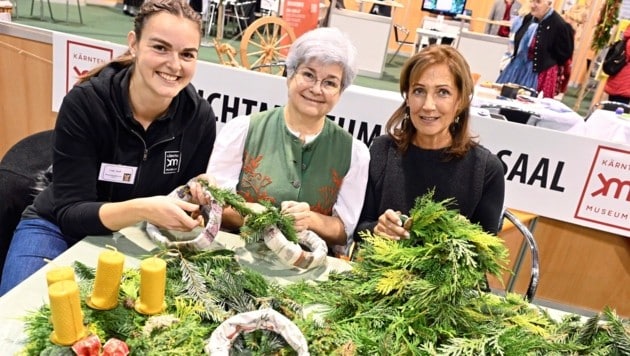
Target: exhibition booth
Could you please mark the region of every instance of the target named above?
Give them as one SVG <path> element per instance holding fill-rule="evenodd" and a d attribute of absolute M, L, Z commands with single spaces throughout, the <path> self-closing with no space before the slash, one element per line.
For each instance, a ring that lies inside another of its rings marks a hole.
<path fill-rule="evenodd" d="M 541 269 L 538 290 L 534 301 L 539 304 L 587 314 L 600 311 L 607 306 L 613 307 L 619 315 L 630 317 L 630 209 L 630 143 L 586 136 L 585 129 L 572 133 L 561 115 L 565 126 L 548 127 L 558 112 L 567 109 L 555 107 L 552 103 L 540 108 L 540 116 L 550 118 L 526 125 L 487 118 L 482 103 L 471 109 L 473 130 L 480 142 L 500 158 L 506 171 L 506 206 L 511 209 L 528 212 L 535 218 L 534 234 L 538 243 Z M 4 154 L 12 142 L 36 132 L 51 129 L 63 97 L 77 79 L 76 75 L 123 52 L 126 48 L 121 45 L 0 21 L 0 39 L 5 45 L 2 50 L 3 65 L 0 69 L 0 105 L 2 137 L 5 146 L 0 154 Z M 286 102 L 286 78 L 200 61 L 193 82 L 200 94 L 210 102 L 217 116 L 218 129 L 234 117 L 267 109 Z M 351 85 L 344 93 L 329 118 L 368 145 L 383 132 L 385 121 L 402 101 L 399 93 Z M 378 76 L 387 47 L 385 38 L 371 38 L 357 43 L 358 50 L 374 51 L 373 56 L 361 54 L 365 59 L 363 73 Z M 372 20 L 369 14 L 352 14 L 343 10 L 331 11 L 331 24 L 352 24 L 359 28 L 364 20 L 388 33 L 392 22 Z M 456 40 L 463 52 L 479 46 L 475 41 L 493 42 L 480 34 L 463 31 Z M 527 287 L 528 276 L 519 275 L 514 290 L 521 292 Z M 515 239 L 507 242 L 513 255 L 519 250 L 522 242 Z M 380 45 L 371 47 L 368 40 L 379 40 Z M 484 101 L 480 95 L 473 100 Z"/>

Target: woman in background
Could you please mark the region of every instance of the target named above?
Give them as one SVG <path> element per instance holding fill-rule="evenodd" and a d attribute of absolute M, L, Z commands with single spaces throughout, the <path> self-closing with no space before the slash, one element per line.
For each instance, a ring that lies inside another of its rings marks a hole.
<path fill-rule="evenodd" d="M 613 101 L 630 104 L 630 25 L 624 30 L 623 36 L 626 40 L 626 49 L 625 53 L 626 57 L 626 64 L 618 73 L 609 77 L 607 81 L 604 89 L 608 96 L 608 100 Z"/>
<path fill-rule="evenodd" d="M 500 74 L 497 80 L 498 83 L 514 83 L 543 92 L 543 96 L 553 98 L 558 92 L 558 79 L 560 67 L 565 65 L 573 55 L 574 42 L 572 29 L 552 7 L 553 0 L 530 0 L 530 14 L 524 16 L 521 24 L 516 30 L 514 40 L 514 50 L 513 57 L 506 67 Z"/>
<path fill-rule="evenodd" d="M 427 47 L 409 59 L 403 66 L 400 77 L 400 91 L 404 101 L 386 123 L 386 134 L 376 138 L 370 148 L 371 157 L 365 203 L 356 232 L 367 230 L 396 239 L 409 237 L 402 225 L 400 214 L 407 214 L 414 205 L 416 198 L 434 189 L 434 200 L 439 201 L 454 197 L 455 208 L 472 222 L 479 224 L 489 233 L 497 233 L 504 203 L 504 172 L 500 160 L 488 150 L 473 140 L 469 128 L 469 109 L 473 91 L 473 84 L 469 67 L 464 58 L 452 46 L 438 45 Z"/>
<path fill-rule="evenodd" d="M 517 14 L 522 5 L 519 2 L 514 0 L 496 0 L 492 8 L 489 16 L 489 20 L 494 21 L 511 21 Z M 488 23 L 486 27 L 485 33 L 495 35 L 502 37 L 508 37 L 510 33 L 510 27 L 493 24 Z"/>

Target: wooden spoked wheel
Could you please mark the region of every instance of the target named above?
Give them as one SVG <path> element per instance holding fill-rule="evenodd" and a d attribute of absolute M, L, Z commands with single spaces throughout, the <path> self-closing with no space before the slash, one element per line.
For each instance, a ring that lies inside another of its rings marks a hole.
<path fill-rule="evenodd" d="M 292 28 L 290 28 L 286 22 L 280 18 L 271 16 L 266 16 L 258 19 L 251 24 L 245 31 L 242 38 L 240 46 L 241 65 L 246 68 L 277 75 L 282 75 L 285 69 L 283 64 L 289 48 L 296 38 Z"/>

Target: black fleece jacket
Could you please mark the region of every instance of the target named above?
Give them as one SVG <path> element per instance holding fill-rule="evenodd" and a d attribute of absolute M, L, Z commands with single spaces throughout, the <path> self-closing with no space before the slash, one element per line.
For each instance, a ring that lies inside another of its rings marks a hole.
<path fill-rule="evenodd" d="M 72 243 L 87 235 L 112 233 L 100 221 L 98 214 L 101 205 L 107 202 L 116 202 L 142 197 L 167 194 L 190 179 L 205 172 L 216 136 L 216 118 L 209 103 L 200 96 L 190 84 L 175 97 L 165 115 L 154 122 L 145 130 L 133 119 L 128 92 L 131 67 L 123 67 L 119 64 L 111 64 L 88 81 L 74 87 L 65 97 L 61 106 L 54 131 L 53 174 L 53 183 L 37 196 L 32 206 L 26 209 L 24 217 L 41 217 L 58 225 L 68 241 Z M 99 171 L 104 163 L 138 167 L 132 184 L 115 183 L 99 180 Z"/>

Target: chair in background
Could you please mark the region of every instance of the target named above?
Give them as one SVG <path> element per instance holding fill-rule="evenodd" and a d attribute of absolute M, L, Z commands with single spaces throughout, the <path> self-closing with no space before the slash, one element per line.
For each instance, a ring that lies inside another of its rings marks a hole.
<path fill-rule="evenodd" d="M 40 20 L 44 21 L 44 2 L 45 1 L 41 0 L 39 1 L 40 7 Z M 47 3 L 50 16 L 51 20 L 54 22 L 56 21 L 53 15 L 52 9 L 51 5 L 50 0 L 47 0 Z M 33 16 L 34 6 L 35 0 L 31 0 L 31 7 L 30 14 L 31 18 Z"/>
<path fill-rule="evenodd" d="M 531 255 L 531 264 L 530 277 L 527 289 L 525 293 L 525 297 L 527 301 L 532 301 L 535 295 L 539 281 L 540 269 L 538 247 L 535 239 L 530 229 L 522 223 L 516 215 L 507 209 L 504 209 L 501 222 L 501 228 L 503 223 L 503 219 L 506 219 L 513 224 L 516 229 L 522 234 L 525 244 L 522 244 L 517 256 L 516 257 L 514 267 L 513 269 L 514 275 L 510 278 L 506 287 L 506 292 L 512 292 L 526 252 L 528 248 Z"/>
<path fill-rule="evenodd" d="M 612 101 L 601 101 L 592 106 L 589 111 L 585 116 L 584 121 L 587 121 L 594 111 L 597 110 L 616 111 L 617 108 L 621 107 L 624 111 L 624 113 L 630 113 L 630 105 L 624 103 Z"/>
<path fill-rule="evenodd" d="M 0 162 L 0 278 L 2 274 L 2 269 L 14 231 L 21 217 L 23 210 L 33 202 L 35 193 L 34 187 L 39 174 L 47 169 L 52 164 L 52 145 L 53 131 L 49 130 L 31 135 L 19 141 L 8 150 Z"/>
<path fill-rule="evenodd" d="M 69 12 L 70 0 L 65 0 L 66 11 L 65 22 L 69 24 Z M 82 14 L 81 9 L 80 0 L 76 0 L 76 5 L 77 5 L 80 24 L 83 24 Z M 54 22 L 56 21 L 53 15 L 52 9 L 51 5 L 50 0 L 46 0 L 51 20 Z M 44 0 L 39 0 L 40 6 L 40 20 L 43 20 L 43 12 Z M 35 0 L 31 0 L 31 5 L 30 16 L 33 16 L 33 13 Z M 17 14 L 17 7 L 16 12 Z"/>
<path fill-rule="evenodd" d="M 254 14 L 256 9 L 257 1 L 255 0 L 236 0 L 231 2 L 226 2 L 225 11 L 225 19 L 235 22 L 238 28 L 238 33 L 234 34 L 234 38 L 241 37 L 244 31 L 254 19 Z"/>
<path fill-rule="evenodd" d="M 388 64 L 392 62 L 399 52 L 402 47 L 406 45 L 415 48 L 415 41 L 409 41 L 410 31 L 405 27 L 401 25 L 394 24 L 394 33 L 395 41 L 398 45 L 397 49 L 388 62 Z"/>
<path fill-rule="evenodd" d="M 205 32 L 203 32 L 206 37 L 210 36 L 213 25 L 216 25 L 215 20 L 216 22 L 215 16 L 217 15 L 218 1 L 216 0 L 204 0 L 202 4 L 202 10 L 201 14 L 203 27 Z"/>

